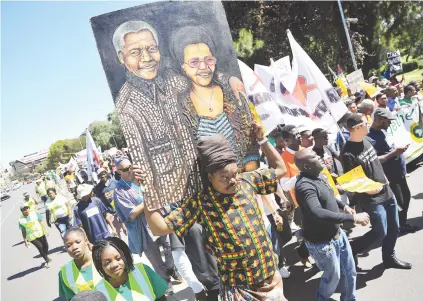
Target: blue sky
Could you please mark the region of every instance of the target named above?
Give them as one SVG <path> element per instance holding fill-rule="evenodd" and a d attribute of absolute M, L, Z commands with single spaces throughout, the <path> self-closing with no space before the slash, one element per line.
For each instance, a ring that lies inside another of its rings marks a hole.
<path fill-rule="evenodd" d="M 48 148 L 55 140 L 77 137 L 93 120 L 105 120 L 108 113 L 113 110 L 113 102 L 97 49 L 89 21 L 91 17 L 105 13 L 153 1 L 113 2 L 1 2 L 1 148 L 0 159 L 4 167 L 9 167 L 8 162 L 22 157 L 27 154 Z"/>

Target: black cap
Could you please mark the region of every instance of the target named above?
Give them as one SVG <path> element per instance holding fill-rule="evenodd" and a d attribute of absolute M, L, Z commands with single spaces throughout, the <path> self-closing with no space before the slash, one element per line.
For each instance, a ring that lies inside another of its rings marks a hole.
<path fill-rule="evenodd" d="M 352 129 L 355 126 L 359 124 L 363 123 L 363 121 L 362 119 L 364 115 L 360 113 L 353 113 L 355 114 L 351 114 L 346 120 L 346 125 L 348 129 Z"/>
<path fill-rule="evenodd" d="M 374 117 L 379 117 L 391 120 L 395 120 L 396 118 L 397 117 L 388 110 L 389 109 L 383 108 L 377 108 L 374 113 Z"/>

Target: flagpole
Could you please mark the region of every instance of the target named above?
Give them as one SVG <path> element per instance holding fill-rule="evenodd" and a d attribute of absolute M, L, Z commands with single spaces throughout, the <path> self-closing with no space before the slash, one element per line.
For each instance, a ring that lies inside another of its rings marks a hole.
<path fill-rule="evenodd" d="M 346 22 L 344 14 L 341 3 L 341 0 L 338 0 L 338 4 L 342 20 L 347 38 L 348 43 L 351 56 L 354 68 L 356 69 L 354 70 L 358 70 L 358 69 L 355 56 L 353 50 L 352 44 L 348 28 Z"/>

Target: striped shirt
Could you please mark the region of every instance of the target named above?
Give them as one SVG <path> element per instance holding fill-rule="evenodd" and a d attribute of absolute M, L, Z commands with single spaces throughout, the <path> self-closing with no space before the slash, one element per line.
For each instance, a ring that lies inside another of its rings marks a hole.
<path fill-rule="evenodd" d="M 222 134 L 228 141 L 232 146 L 232 148 L 235 154 L 239 153 L 237 149 L 236 144 L 234 139 L 233 130 L 230 123 L 228 118 L 225 112 L 224 112 L 214 118 L 204 117 L 199 117 L 199 123 L 197 131 L 197 140 L 201 137 L 210 136 L 217 134 Z"/>

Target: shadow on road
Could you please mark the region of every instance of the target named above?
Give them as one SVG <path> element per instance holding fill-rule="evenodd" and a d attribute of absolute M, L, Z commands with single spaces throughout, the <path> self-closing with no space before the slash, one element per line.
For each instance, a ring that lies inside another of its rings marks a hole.
<path fill-rule="evenodd" d="M 316 293 L 320 279 L 320 278 L 309 280 L 311 278 L 317 273 L 319 272 L 317 268 L 312 268 L 304 271 L 304 267 L 296 265 L 297 266 L 291 266 L 289 270 L 291 273 L 291 278 L 283 280 L 284 288 L 284 294 L 287 300 L 316 300 Z"/>
<path fill-rule="evenodd" d="M 43 268 L 42 264 L 41 266 L 33 267 L 24 271 L 18 273 L 7 278 L 8 282 L 9 281 L 16 279 L 21 278 L 29 274 L 37 271 Z"/>
<path fill-rule="evenodd" d="M 372 270 L 366 270 L 358 269 L 357 272 L 357 278 L 356 289 L 358 290 L 363 288 L 367 286 L 367 282 L 380 278 L 383 274 L 385 270 L 382 262 L 371 269 Z"/>
<path fill-rule="evenodd" d="M 414 171 L 420 167 L 423 166 L 423 156 L 420 156 L 420 157 L 416 159 L 412 162 L 407 165 L 407 172 L 410 173 Z"/>
<path fill-rule="evenodd" d="M 60 247 L 57 247 L 48 251 L 48 255 L 50 255 L 56 253 L 65 253 L 63 246 L 58 246 Z M 32 258 L 41 258 L 41 255 L 37 254 L 39 255 L 37 255 Z"/>
<path fill-rule="evenodd" d="M 423 199 L 423 193 L 419 193 L 413 196 L 411 197 L 414 199 Z"/>
<path fill-rule="evenodd" d="M 24 241 L 20 241 L 22 242 L 19 242 L 13 245 L 12 247 L 13 247 L 24 244 Z"/>
<path fill-rule="evenodd" d="M 169 301 L 177 301 L 181 300 L 192 301 L 196 301 L 194 293 L 190 287 L 185 288 L 185 289 L 173 294 L 173 295 L 166 296 L 166 300 Z"/>

